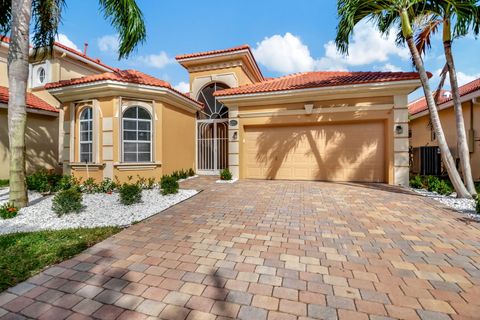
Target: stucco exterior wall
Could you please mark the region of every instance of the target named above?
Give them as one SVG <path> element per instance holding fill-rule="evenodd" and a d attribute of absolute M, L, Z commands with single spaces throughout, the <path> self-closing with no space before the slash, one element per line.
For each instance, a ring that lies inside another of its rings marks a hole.
<path fill-rule="evenodd" d="M 7 60 L 8 52 L 6 48 L 2 46 L 0 46 L 0 86 L 8 87 L 7 67 Z"/>
<path fill-rule="evenodd" d="M 473 177 L 475 181 L 480 181 L 480 105 L 473 105 L 471 100 L 466 102 L 462 103 L 462 107 L 467 135 L 471 134 L 471 128 L 474 132 L 473 150 L 470 150 L 471 164 Z M 410 120 L 410 125 L 411 133 L 410 144 L 413 147 L 428 146 L 438 146 L 438 142 L 435 138 L 433 141 L 429 125 L 429 114 Z M 453 106 L 439 111 L 439 113 L 442 125 L 448 144 L 453 156 L 456 158 L 458 157 L 457 143 L 456 124 Z"/>
<path fill-rule="evenodd" d="M 162 162 L 163 174 L 169 174 L 176 170 L 195 168 L 195 162 L 196 142 L 195 138 L 196 122 L 196 118 L 194 113 L 181 110 L 165 103 L 163 106 L 162 120 L 163 136 L 162 140 L 163 144 L 163 158 Z"/>
<path fill-rule="evenodd" d="M 26 148 L 26 161 L 27 173 L 31 173 L 39 169 L 43 169 L 61 171 L 58 162 L 58 118 L 51 116 L 27 113 Z M 8 142 L 7 119 L 7 110 L 1 107 L 0 112 L 0 179 L 7 179 L 9 174 L 9 161 Z"/>
<path fill-rule="evenodd" d="M 195 113 L 185 111 L 179 108 L 160 101 L 152 100 L 137 100 L 133 98 L 115 97 L 106 97 L 78 103 L 69 103 L 64 106 L 65 118 L 64 130 L 65 134 L 64 167 L 66 173 L 70 172 L 75 176 L 84 180 L 89 176 L 99 181 L 105 178 L 117 179 L 121 182 L 129 181 L 130 176 L 134 182 L 140 177 L 160 179 L 162 175 L 170 173 L 175 170 L 195 168 Z M 122 161 L 122 135 L 121 128 L 122 114 L 127 108 L 136 105 L 146 108 L 152 114 L 152 162 L 138 163 L 126 163 Z M 80 114 L 87 106 L 93 107 L 94 113 L 93 120 L 94 136 L 93 140 L 94 162 L 90 164 L 88 174 L 86 165 L 78 163 L 79 159 L 78 122 Z M 71 119 L 75 119 L 72 124 Z"/>

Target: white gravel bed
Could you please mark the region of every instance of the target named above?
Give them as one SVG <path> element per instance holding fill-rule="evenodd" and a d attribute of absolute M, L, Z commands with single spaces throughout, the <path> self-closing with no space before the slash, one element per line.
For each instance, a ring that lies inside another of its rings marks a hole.
<path fill-rule="evenodd" d="M 195 190 L 180 190 L 177 194 L 164 196 L 156 189 L 142 191 L 142 202 L 128 206 L 120 204 L 118 193 L 106 194 L 101 193 L 97 194 L 83 194 L 83 201 L 84 209 L 79 213 L 70 213 L 59 218 L 51 209 L 53 196 L 47 196 L 30 206 L 21 209 L 16 217 L 11 219 L 0 219 L 0 234 L 20 232 L 28 232 L 42 230 L 54 230 L 86 227 L 117 226 L 128 226 L 135 222 L 143 220 L 195 195 L 199 192 Z"/>
<path fill-rule="evenodd" d="M 480 221 L 480 215 L 476 213 L 475 204 L 475 200 L 471 199 L 464 199 L 456 198 L 456 192 L 449 195 L 441 195 L 435 192 L 432 192 L 425 189 L 418 189 L 410 188 L 415 192 L 439 202 L 448 207 L 461 213 L 467 214 L 471 218 Z"/>
<path fill-rule="evenodd" d="M 8 187 L 6 188 L 0 188 L 0 205 L 1 205 L 8 202 L 9 196 L 9 189 Z M 28 198 L 30 203 L 35 203 L 36 201 L 37 200 L 43 197 L 43 196 L 41 193 L 34 191 L 29 190 L 28 193 Z"/>

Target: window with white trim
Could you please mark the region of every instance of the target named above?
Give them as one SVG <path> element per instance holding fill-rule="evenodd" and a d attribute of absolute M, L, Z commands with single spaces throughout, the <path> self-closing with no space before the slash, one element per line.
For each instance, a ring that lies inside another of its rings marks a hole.
<path fill-rule="evenodd" d="M 123 154 L 123 162 L 148 162 L 152 161 L 152 146 L 151 142 L 152 138 L 152 133 L 151 126 L 152 122 L 150 113 L 145 108 L 137 106 L 133 106 L 128 108 L 123 114 L 122 120 Z"/>
<path fill-rule="evenodd" d="M 80 113 L 79 128 L 80 158 L 80 162 L 86 162 L 91 163 L 93 160 L 93 112 L 91 107 L 87 107 Z"/>

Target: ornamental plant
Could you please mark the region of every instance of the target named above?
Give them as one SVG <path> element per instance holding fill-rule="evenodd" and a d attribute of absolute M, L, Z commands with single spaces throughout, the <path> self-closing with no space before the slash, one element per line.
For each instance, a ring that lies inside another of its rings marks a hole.
<path fill-rule="evenodd" d="M 79 213 L 82 208 L 82 199 L 83 197 L 81 192 L 76 188 L 70 188 L 72 189 L 63 190 L 59 191 L 54 197 L 52 201 L 52 210 L 60 217 L 66 214 L 73 213 Z"/>
<path fill-rule="evenodd" d="M 191 177 L 195 175 L 195 172 L 191 167 L 188 171 L 188 176 Z"/>
<path fill-rule="evenodd" d="M 476 201 L 476 210 L 477 214 L 480 214 L 480 196 L 477 196 Z"/>
<path fill-rule="evenodd" d="M 8 219 L 13 218 L 18 214 L 18 210 L 19 210 L 13 203 L 9 202 L 7 202 L 0 206 L 0 217 L 3 219 Z"/>
<path fill-rule="evenodd" d="M 223 180 L 232 180 L 232 174 L 228 168 L 224 168 L 226 169 L 221 170 L 220 175 L 220 179 Z"/>
<path fill-rule="evenodd" d="M 178 193 L 179 185 L 177 180 L 176 177 L 166 175 L 161 178 L 160 187 L 161 185 L 161 191 L 162 195 L 174 194 Z"/>
<path fill-rule="evenodd" d="M 126 205 L 130 205 L 141 202 L 142 194 L 141 195 L 142 190 L 139 184 L 124 183 L 119 189 L 120 201 L 122 204 Z"/>

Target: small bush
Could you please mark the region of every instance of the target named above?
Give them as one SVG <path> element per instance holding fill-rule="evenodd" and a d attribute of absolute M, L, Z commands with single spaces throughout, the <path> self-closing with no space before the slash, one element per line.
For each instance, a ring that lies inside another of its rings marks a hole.
<path fill-rule="evenodd" d="M 73 212 L 77 213 L 81 211 L 82 207 L 82 194 L 79 190 L 75 188 L 64 190 L 59 191 L 54 197 L 52 203 L 52 209 L 59 217 L 65 214 L 71 213 Z"/>
<path fill-rule="evenodd" d="M 424 188 L 422 177 L 419 175 L 417 175 L 410 179 L 410 187 L 417 189 L 421 189 Z"/>
<path fill-rule="evenodd" d="M 184 169 L 180 170 L 179 175 L 180 179 L 184 179 L 188 178 L 188 171 L 186 170 L 182 170 Z"/>
<path fill-rule="evenodd" d="M 232 173 L 228 170 L 230 169 L 226 168 L 222 170 L 221 169 L 220 175 L 220 179 L 223 180 L 232 180 Z"/>
<path fill-rule="evenodd" d="M 436 191 L 438 193 L 442 195 L 448 195 L 452 193 L 453 191 L 453 187 L 451 186 L 449 181 L 441 180 L 440 181 L 440 182 Z"/>
<path fill-rule="evenodd" d="M 18 210 L 19 210 L 13 203 L 9 202 L 7 202 L 0 206 L 0 217 L 3 219 L 9 219 L 14 217 L 18 214 Z"/>
<path fill-rule="evenodd" d="M 80 184 L 78 180 L 74 177 L 71 175 L 63 175 L 59 181 L 56 187 L 55 186 L 55 191 L 57 191 L 66 190 L 74 188 L 78 190 L 80 190 Z"/>
<path fill-rule="evenodd" d="M 90 177 L 81 185 L 81 188 L 82 192 L 87 193 L 97 193 L 99 189 L 99 185 L 96 183 L 94 179 Z"/>
<path fill-rule="evenodd" d="M 153 189 L 155 186 L 156 179 L 152 177 L 153 178 L 148 178 L 146 184 L 145 188 L 148 189 Z"/>
<path fill-rule="evenodd" d="M 9 186 L 9 180 L 7 179 L 0 179 L 0 189 L 1 187 L 5 187 Z"/>
<path fill-rule="evenodd" d="M 140 186 L 138 184 L 134 184 L 124 183 L 119 189 L 120 198 L 120 202 L 125 205 L 130 205 L 135 203 L 139 203 L 141 201 L 142 193 L 141 195 L 142 190 Z"/>
<path fill-rule="evenodd" d="M 168 176 L 163 176 L 160 183 L 162 196 L 163 195 L 174 194 L 178 193 L 179 185 L 177 180 L 175 177 L 166 175 Z"/>
<path fill-rule="evenodd" d="M 477 195 L 476 202 L 476 211 L 479 215 L 480 213 L 480 197 L 478 196 Z"/>
<path fill-rule="evenodd" d="M 191 177 L 195 175 L 195 172 L 191 167 L 188 171 L 188 176 Z"/>
<path fill-rule="evenodd" d="M 100 184 L 98 184 L 96 189 L 95 192 L 100 193 L 111 193 L 117 188 L 117 184 L 109 178 L 104 178 Z"/>

